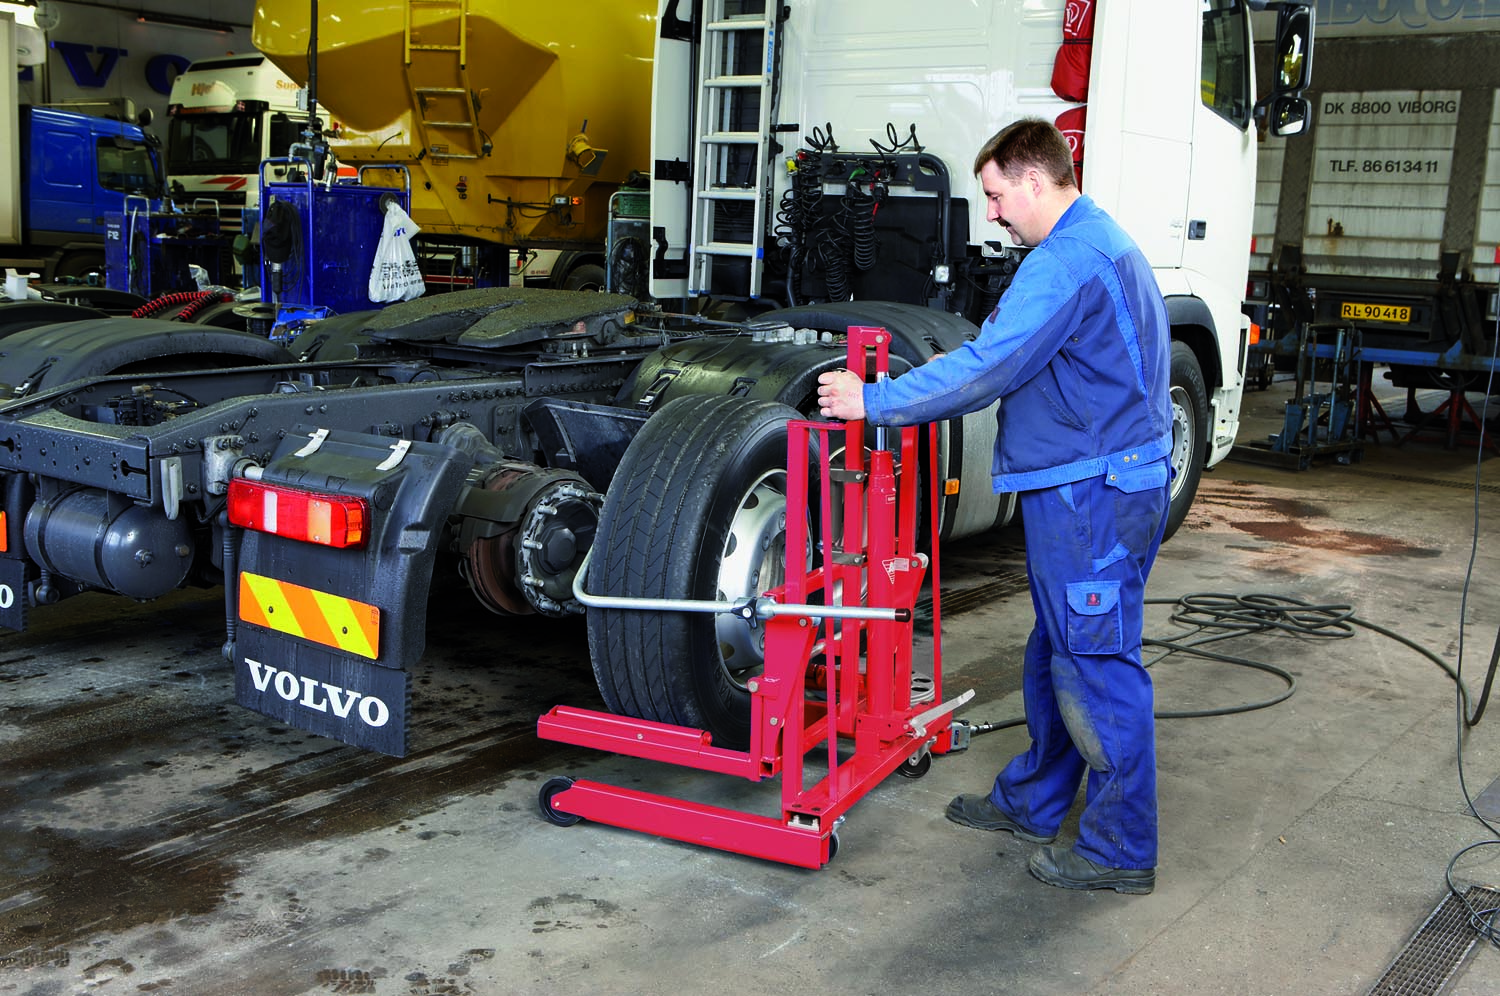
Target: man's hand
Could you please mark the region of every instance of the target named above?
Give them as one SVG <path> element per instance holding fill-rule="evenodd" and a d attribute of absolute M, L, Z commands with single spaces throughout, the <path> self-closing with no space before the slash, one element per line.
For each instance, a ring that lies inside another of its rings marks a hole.
<path fill-rule="evenodd" d="M 836 370 L 820 373 L 818 389 L 820 412 L 823 416 L 849 421 L 864 419 L 863 383 L 857 375 L 846 370 Z"/>

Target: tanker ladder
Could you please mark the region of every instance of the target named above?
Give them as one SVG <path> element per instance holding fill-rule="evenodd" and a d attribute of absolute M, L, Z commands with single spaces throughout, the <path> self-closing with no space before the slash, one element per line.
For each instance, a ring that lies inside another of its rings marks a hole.
<path fill-rule="evenodd" d="M 850 808 L 892 772 L 918 778 L 929 770 L 933 754 L 953 749 L 952 712 L 973 697 L 973 690 L 942 702 L 936 493 L 931 504 L 931 557 L 915 550 L 918 473 L 896 474 L 895 469 L 918 467 L 917 428 L 877 429 L 874 448 L 866 454 L 864 422 L 835 423 L 792 420 L 788 427 L 788 479 L 785 583 L 758 596 L 732 602 L 616 598 L 590 595 L 581 589 L 587 568 L 580 569 L 573 588 L 581 601 L 593 608 L 730 613 L 766 627 L 764 672 L 749 683 L 751 713 L 750 746 L 744 751 L 714 747 L 708 731 L 557 705 L 538 720 L 539 737 L 759 781 L 781 776 L 780 813 L 772 817 L 568 777 L 549 778 L 538 793 L 542 814 L 553 823 L 567 827 L 585 819 L 792 865 L 818 869 L 833 858 L 838 848 L 837 828 Z M 923 674 L 913 683 L 913 608 L 929 566 L 932 572 L 933 634 L 930 689 Z M 868 380 L 886 375 L 890 335 L 883 329 L 850 328 L 848 365 Z M 813 462 L 817 467 L 820 550 L 834 552 L 816 566 L 809 554 L 809 488 Z M 842 495 L 841 543 L 833 541 L 835 484 Z M 831 444 L 837 432 L 843 432 L 843 467 L 831 469 Z M 936 425 L 928 426 L 929 455 L 937 454 Z M 826 743 L 826 774 L 816 756 L 818 745 Z M 937 481 L 935 456 L 927 479 Z"/>

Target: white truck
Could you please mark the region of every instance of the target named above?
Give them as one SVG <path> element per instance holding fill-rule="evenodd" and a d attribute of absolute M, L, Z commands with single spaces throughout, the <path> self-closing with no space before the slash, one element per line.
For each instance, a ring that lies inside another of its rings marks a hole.
<path fill-rule="evenodd" d="M 1260 112 L 1269 112 L 1271 133 L 1286 136 L 1306 130 L 1308 109 L 1293 96 L 1310 78 L 1312 9 L 1226 0 L 1150 6 L 1118 0 L 963 6 L 915 22 L 901 0 L 832 0 L 786 7 L 708 0 L 703 36 L 658 45 L 653 110 L 653 296 L 690 294 L 771 299 L 794 305 L 829 300 L 891 299 L 983 321 L 1015 266 L 1014 252 L 985 217 L 985 198 L 969 168 L 976 145 L 996 126 L 1027 114 L 1056 119 L 1079 145 L 1083 190 L 1121 222 L 1152 262 L 1173 322 L 1172 395 L 1176 440 L 1170 533 L 1182 523 L 1202 471 L 1230 453 L 1238 428 L 1249 332 L 1243 309 Z M 1248 11 L 1267 7 L 1280 11 L 1275 107 L 1256 105 Z M 967 469 L 978 479 L 989 460 L 986 438 Z M 693 162 L 690 180 L 672 163 Z M 981 430 L 966 425 L 966 445 Z"/>
<path fill-rule="evenodd" d="M 1239 309 L 1247 265 L 1258 121 L 1279 135 L 1304 130 L 1312 21 L 1306 4 L 1280 4 L 1272 86 L 1256 100 L 1248 6 L 1240 0 L 1054 0 L 913 7 L 897 0 L 810 0 L 800 3 L 637 0 L 654 36 L 649 191 L 617 190 L 609 240 L 610 281 L 634 294 L 506 288 L 462 291 L 314 321 L 288 347 L 241 334 L 122 319 L 56 324 L 10 334 L 0 371 L 13 399 L 0 406 L 0 485 L 7 541 L 0 548 L 0 626 L 23 628 L 27 613 L 87 590 L 151 599 L 184 584 L 224 584 L 227 642 L 239 703 L 310 731 L 397 755 L 404 752 L 432 572 L 458 571 L 484 606 L 499 614 L 587 615 L 592 662 L 604 702 L 616 712 L 709 731 L 717 745 L 738 746 L 749 736 L 749 686 L 763 669 L 763 631 L 742 616 L 587 608 L 576 593 L 740 602 L 772 587 L 784 568 L 786 419 L 815 412 L 817 374 L 846 363 L 842 338 L 851 324 L 888 328 L 895 375 L 975 335 L 1017 267 L 1018 254 L 987 221 L 971 158 L 986 136 L 1020 115 L 1077 116 L 1050 81 L 1064 38 L 1091 23 L 1083 188 L 1124 222 L 1155 265 L 1172 320 L 1173 528 L 1182 521 L 1202 469 L 1227 453 L 1237 428 L 1249 328 Z M 375 38 L 396 39 L 385 51 L 427 52 L 457 70 L 466 52 L 503 47 L 537 82 L 495 100 L 458 93 L 475 146 L 459 158 L 440 131 L 459 131 L 453 117 L 398 121 L 381 154 L 422 164 L 414 195 L 464 181 L 465 210 L 491 204 L 497 231 L 524 206 L 496 192 L 527 186 L 526 202 L 560 228 L 591 207 L 579 176 L 592 165 L 575 120 L 536 114 L 529 97 L 566 98 L 571 71 L 636 79 L 639 59 L 611 59 L 618 36 L 576 46 L 577 13 L 532 5 L 416 3 L 341 22 L 335 49 L 367 75 Z M 994 410 L 943 425 L 937 455 L 941 534 L 951 540 L 995 527 L 1012 505 L 989 487 Z M 306 233 L 320 233 L 319 207 L 371 219 L 383 187 L 271 184 Z M 261 0 L 262 52 L 307 53 L 311 32 L 301 0 Z M 357 271 L 353 249 L 330 235 L 301 239 L 286 265 L 322 280 Z M 520 166 L 556 175 L 510 176 L 485 156 L 531 129 L 538 135 Z M 688 306 L 708 295 L 754 316 L 746 321 L 696 319 Z M 382 81 L 397 101 L 452 90 L 427 78 Z M 611 114 L 640 114 L 634 93 L 604 86 Z M 616 122 L 595 117 L 587 132 L 629 139 Z"/>
<path fill-rule="evenodd" d="M 169 98 L 166 149 L 166 167 L 172 198 L 184 207 L 205 199 L 218 205 L 221 232 L 253 235 L 259 216 L 259 170 L 262 160 L 287 157 L 292 146 L 303 142 L 308 115 L 298 96 L 303 89 L 261 54 L 198 59 L 173 81 Z"/>

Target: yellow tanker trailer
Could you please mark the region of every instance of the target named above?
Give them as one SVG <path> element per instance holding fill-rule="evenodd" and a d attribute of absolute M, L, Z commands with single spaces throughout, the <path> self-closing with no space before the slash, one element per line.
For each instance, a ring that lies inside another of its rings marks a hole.
<path fill-rule="evenodd" d="M 595 0 L 586 4 L 508 3 L 498 0 L 404 0 L 400 2 L 325 0 L 318 9 L 316 99 L 341 126 L 330 144 L 343 165 L 404 165 L 411 173 L 411 216 L 427 238 L 455 237 L 508 246 L 600 250 L 606 232 L 608 197 L 635 171 L 648 169 L 655 0 Z M 254 45 L 294 80 L 309 82 L 310 4 L 305 0 L 258 0 L 253 31 Z M 372 183 L 391 174 L 379 169 L 368 174 Z"/>

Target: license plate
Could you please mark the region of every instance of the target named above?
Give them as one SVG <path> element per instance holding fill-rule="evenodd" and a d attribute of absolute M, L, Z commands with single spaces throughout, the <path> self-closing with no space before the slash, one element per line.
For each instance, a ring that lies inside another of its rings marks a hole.
<path fill-rule="evenodd" d="M 239 588 L 239 617 L 243 621 L 369 659 L 377 659 L 379 650 L 380 610 L 376 606 L 283 581 L 242 571 Z"/>
<path fill-rule="evenodd" d="M 1397 323 L 1410 323 L 1412 308 L 1407 305 L 1396 305 L 1345 301 L 1340 303 L 1340 318 L 1361 321 L 1375 321 Z"/>

